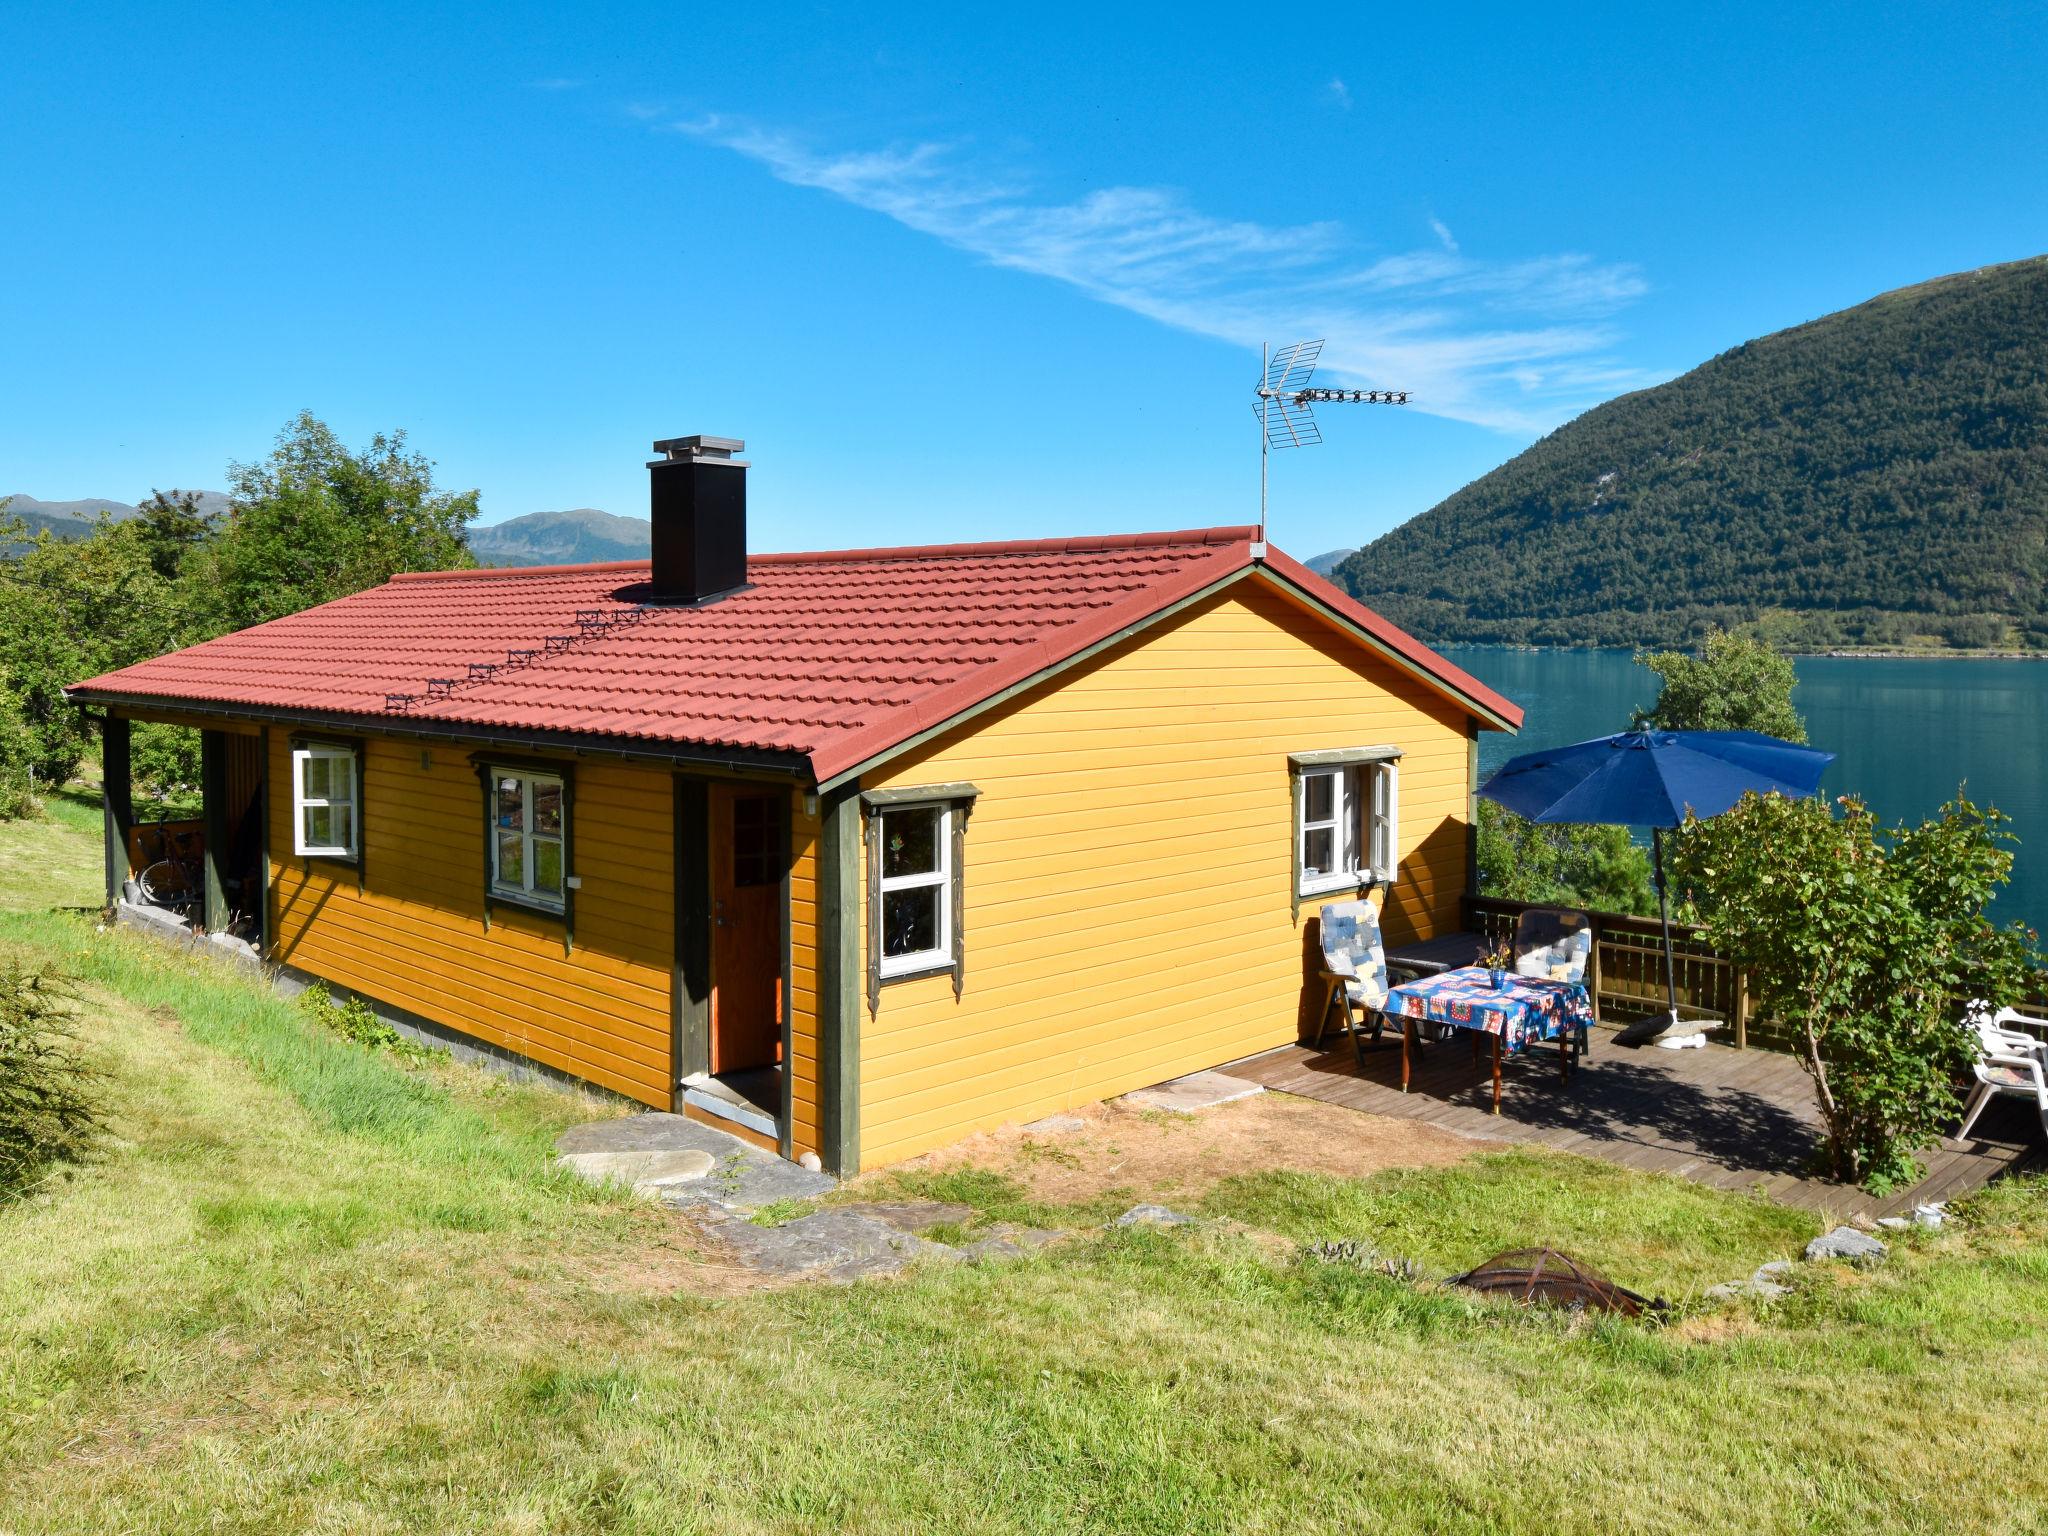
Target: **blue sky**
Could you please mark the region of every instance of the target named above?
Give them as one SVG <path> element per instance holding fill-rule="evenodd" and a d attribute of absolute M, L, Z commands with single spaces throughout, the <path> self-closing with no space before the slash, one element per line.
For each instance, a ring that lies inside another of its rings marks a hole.
<path fill-rule="evenodd" d="M 1594 402 L 1686 369 L 1728 345 L 1932 275 L 2048 251 L 2048 10 L 2041 6 L 1001 8 L 605 6 L 92 7 L 21 0 L 1 11 L 0 492 L 138 499 L 152 486 L 217 486 L 303 405 L 355 442 L 400 425 L 452 486 L 482 488 L 485 521 L 578 504 L 641 514 L 652 438 L 701 430 L 748 439 L 756 547 L 786 548 L 1206 525 L 1256 517 L 1258 465 L 1250 401 L 1258 341 L 1328 336 L 1323 383 L 1413 388 L 1415 406 L 1328 408 L 1323 446 L 1276 457 L 1273 537 L 1298 555 L 1362 541 L 1426 507 Z"/>

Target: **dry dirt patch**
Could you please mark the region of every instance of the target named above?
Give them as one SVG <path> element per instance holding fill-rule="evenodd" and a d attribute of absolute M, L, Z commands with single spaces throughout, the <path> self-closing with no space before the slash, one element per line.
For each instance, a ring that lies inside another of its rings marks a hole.
<path fill-rule="evenodd" d="M 1015 1124 L 984 1132 L 884 1171 L 986 1169 L 1014 1178 L 1037 1200 L 1076 1204 L 1111 1191 L 1129 1191 L 1135 1199 L 1193 1200 L 1230 1175 L 1280 1169 L 1359 1177 L 1390 1168 L 1444 1166 L 1480 1150 L 1480 1144 L 1427 1124 L 1367 1114 L 1277 1092 L 1268 1092 L 1192 1114 L 1137 1109 L 1116 1100 L 1072 1110 L 1083 1128 L 1064 1132 L 1033 1132 Z"/>

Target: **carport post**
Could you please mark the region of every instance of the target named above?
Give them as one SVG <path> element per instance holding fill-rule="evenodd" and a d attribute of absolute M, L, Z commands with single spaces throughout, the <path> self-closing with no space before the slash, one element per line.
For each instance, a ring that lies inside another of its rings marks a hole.
<path fill-rule="evenodd" d="M 223 873 L 227 865 L 227 741 L 223 732 L 204 729 L 201 734 L 201 769 L 204 877 L 203 932 L 211 933 L 225 930 L 229 924 Z"/>
<path fill-rule="evenodd" d="M 103 822 L 106 904 L 111 910 L 120 900 L 130 872 L 128 851 L 129 837 L 133 824 L 133 811 L 130 748 L 131 729 L 129 719 L 109 714 L 102 723 Z"/>

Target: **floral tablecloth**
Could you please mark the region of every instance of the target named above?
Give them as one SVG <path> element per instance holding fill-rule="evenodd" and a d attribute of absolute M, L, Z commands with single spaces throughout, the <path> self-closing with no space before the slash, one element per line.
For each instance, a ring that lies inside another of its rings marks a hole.
<path fill-rule="evenodd" d="M 1594 1022 L 1590 1000 L 1585 985 L 1507 974 L 1505 990 L 1496 990 L 1488 969 L 1468 966 L 1391 988 L 1387 1012 L 1501 1037 L 1503 1048 L 1510 1052 L 1576 1032 Z"/>

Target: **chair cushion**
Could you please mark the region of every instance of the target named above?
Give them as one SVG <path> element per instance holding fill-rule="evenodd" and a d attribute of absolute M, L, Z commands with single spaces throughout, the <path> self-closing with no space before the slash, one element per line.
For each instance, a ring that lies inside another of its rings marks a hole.
<path fill-rule="evenodd" d="M 1320 917 L 1321 942 L 1328 971 L 1347 978 L 1347 996 L 1370 1007 L 1381 1007 L 1387 999 L 1387 977 L 1384 951 L 1376 908 L 1367 901 L 1349 901 L 1322 906 Z"/>
<path fill-rule="evenodd" d="M 1590 919 L 1583 913 L 1561 909 L 1531 908 L 1520 915 L 1514 940 L 1515 968 L 1518 975 L 1583 984 L 1593 948 Z"/>

